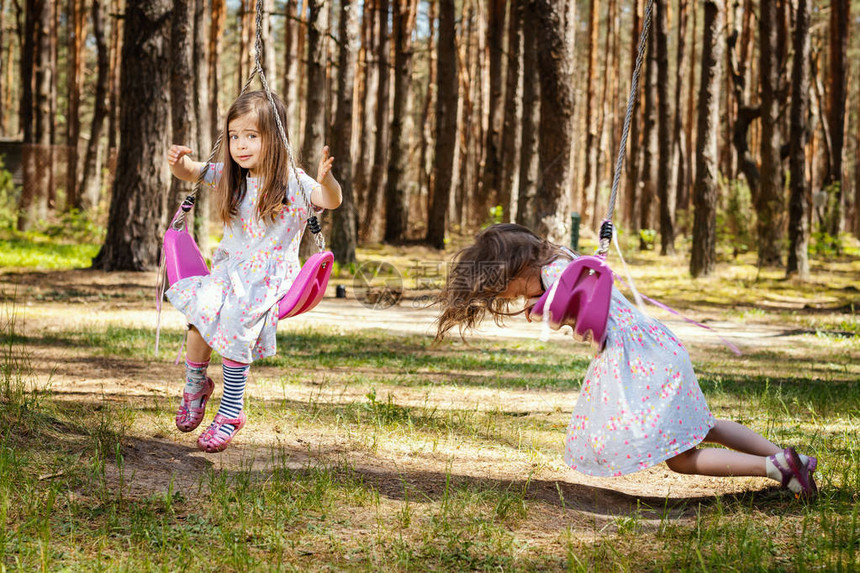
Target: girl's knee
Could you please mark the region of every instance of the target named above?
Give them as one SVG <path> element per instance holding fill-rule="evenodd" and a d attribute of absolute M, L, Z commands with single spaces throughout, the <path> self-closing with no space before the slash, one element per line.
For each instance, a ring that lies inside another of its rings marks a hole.
<path fill-rule="evenodd" d="M 666 460 L 666 463 L 669 469 L 677 473 L 687 474 L 692 473 L 692 459 L 697 449 L 693 448 Z"/>

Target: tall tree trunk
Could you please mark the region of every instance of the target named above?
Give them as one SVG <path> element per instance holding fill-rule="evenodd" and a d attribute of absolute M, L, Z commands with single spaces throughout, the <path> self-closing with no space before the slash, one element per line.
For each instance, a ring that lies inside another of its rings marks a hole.
<path fill-rule="evenodd" d="M 67 87 L 68 91 L 67 142 L 69 152 L 68 159 L 67 194 L 66 207 L 80 209 L 84 206 L 78 188 L 78 152 L 80 136 L 80 110 L 81 84 L 83 77 L 83 47 L 86 37 L 85 26 L 86 18 L 83 0 L 68 0 L 67 29 L 69 33 L 67 40 Z"/>
<path fill-rule="evenodd" d="M 674 161 L 672 139 L 671 109 L 669 93 L 668 14 L 670 4 L 668 0 L 655 0 L 656 15 L 655 23 L 658 105 L 658 136 L 659 154 L 656 184 L 657 195 L 659 199 L 660 219 L 661 255 L 674 255 L 674 236 L 675 197 L 671 196 L 671 168 Z"/>
<path fill-rule="evenodd" d="M 695 73 L 697 68 L 696 47 L 696 40 L 699 8 L 697 2 L 693 2 L 691 6 L 692 20 L 690 38 L 692 39 L 690 49 L 691 53 L 690 58 L 687 98 L 687 120 L 685 124 L 685 142 L 687 151 L 684 188 L 685 192 L 683 205 L 683 209 L 689 210 L 692 195 L 691 190 L 695 176 L 694 147 L 694 119 L 696 115 Z"/>
<path fill-rule="evenodd" d="M 101 181 L 100 174 L 102 162 L 101 143 L 104 121 L 108 115 L 109 63 L 109 52 L 104 29 L 104 12 L 101 0 L 93 0 L 91 10 L 93 33 L 96 45 L 97 55 L 97 76 L 95 90 L 94 107 L 89 140 L 85 157 L 81 182 L 81 205 L 87 211 L 98 205 L 101 193 Z"/>
<path fill-rule="evenodd" d="M 170 80 L 171 130 L 171 142 L 195 148 L 198 144 L 194 130 L 196 124 L 193 89 L 194 83 L 191 79 L 195 77 L 194 70 L 193 34 L 194 0 L 175 0 L 171 21 L 171 40 L 170 51 L 171 57 Z M 191 184 L 172 176 L 167 202 L 168 212 L 178 207 L 191 188 Z M 205 150 L 195 149 L 195 153 L 203 156 L 203 160 L 209 155 Z"/>
<path fill-rule="evenodd" d="M 436 120 L 434 157 L 435 171 L 428 220 L 427 242 L 436 249 L 443 249 L 449 201 L 455 187 L 454 170 L 454 162 L 457 145 L 458 71 L 456 39 L 455 0 L 439 0 L 439 37 L 438 42 Z"/>
<path fill-rule="evenodd" d="M 702 61 L 698 106 L 696 163 L 696 179 L 694 187 L 694 208 L 693 243 L 690 264 L 690 272 L 693 277 L 707 276 L 714 272 L 716 261 L 716 219 L 718 184 L 718 147 L 720 87 L 722 76 L 724 21 L 725 6 L 722 0 L 706 0 L 704 6 Z"/>
<path fill-rule="evenodd" d="M 508 21 L 508 49 L 504 112 L 504 128 L 502 132 L 501 186 L 499 202 L 504 209 L 504 221 L 511 222 L 516 220 L 518 211 L 514 189 L 517 179 L 521 141 L 522 121 L 522 79 L 523 75 L 522 66 L 523 19 L 525 7 L 522 2 L 511 2 L 509 6 Z"/>
<path fill-rule="evenodd" d="M 640 177 L 642 181 L 639 205 L 639 230 L 648 230 L 653 229 L 651 207 L 656 194 L 658 163 L 659 159 L 657 97 L 658 72 L 656 42 L 656 26 L 652 26 L 649 31 L 645 72 L 643 150 L 642 164 Z M 644 237 L 640 235 L 640 251 L 649 247 Z"/>
<path fill-rule="evenodd" d="M 324 0 L 309 0 L 308 32 L 307 95 L 307 107 L 302 151 L 301 155 L 304 165 L 315 174 L 316 167 L 319 161 L 324 143 L 325 124 L 325 85 L 326 47 L 327 43 L 325 36 L 328 26 L 328 11 Z"/>
<path fill-rule="evenodd" d="M 829 35 L 830 43 L 829 60 L 828 121 L 830 129 L 831 149 L 831 158 L 830 171 L 824 183 L 826 187 L 832 188 L 832 197 L 828 211 L 827 232 L 836 237 L 841 229 L 844 178 L 843 167 L 844 138 L 845 130 L 845 113 L 848 85 L 848 58 L 850 15 L 850 0 L 832 0 L 830 14 L 830 30 Z"/>
<path fill-rule="evenodd" d="M 166 194 L 169 173 L 164 164 L 170 130 L 170 107 L 165 94 L 169 92 L 172 54 L 170 54 L 170 11 L 174 3 L 169 0 L 127 0 L 121 74 L 121 94 L 124 104 L 121 111 L 121 131 L 123 136 L 119 152 L 117 172 L 112 195 L 105 241 L 92 266 L 105 271 L 128 270 L 134 271 L 153 270 L 159 265 L 159 237 L 164 224 Z"/>
<path fill-rule="evenodd" d="M 690 0 L 679 0 L 678 31 L 678 37 L 676 49 L 676 59 L 677 79 L 675 83 L 675 91 L 674 104 L 675 108 L 672 141 L 673 154 L 671 184 L 674 192 L 670 192 L 670 196 L 675 195 L 675 206 L 676 210 L 686 211 L 688 203 L 685 197 L 689 194 L 686 182 L 686 156 L 688 151 L 683 133 L 683 91 L 684 83 L 681 79 L 685 77 L 687 71 L 686 48 L 686 34 Z M 685 234 L 687 229 L 681 228 L 680 233 Z"/>
<path fill-rule="evenodd" d="M 808 132 L 807 122 L 809 113 L 810 25 L 810 9 L 808 0 L 797 0 L 795 31 L 793 41 L 792 89 L 790 119 L 790 193 L 788 234 L 790 243 L 787 264 L 787 275 L 796 274 L 798 278 L 805 280 L 809 278 L 809 265 L 807 252 L 809 239 L 807 198 L 810 192 L 809 184 L 805 169 Z"/>
<path fill-rule="evenodd" d="M 739 169 L 746 179 L 753 201 L 758 195 L 760 180 L 760 171 L 749 145 L 749 133 L 752 122 L 761 116 L 761 106 L 750 106 L 749 101 L 749 66 L 750 48 L 749 44 L 752 40 L 751 23 L 747 10 L 753 9 L 748 0 L 744 10 L 743 23 L 744 27 L 740 33 L 741 45 L 737 47 L 738 29 L 733 30 L 728 39 L 727 61 L 729 68 L 728 73 L 731 77 L 734 96 L 737 107 L 737 114 L 733 128 L 732 142 L 735 149 Z"/>
<path fill-rule="evenodd" d="M 572 117 L 574 111 L 572 81 L 572 63 L 568 57 L 562 9 L 553 0 L 534 0 L 530 6 L 537 16 L 538 30 L 538 65 L 540 77 L 541 110 L 553 110 L 553 113 L 542 113 L 539 126 L 540 134 L 539 148 L 541 185 L 536 200 L 537 232 L 550 241 L 567 245 L 570 237 L 570 199 L 568 191 L 570 184 L 570 155 L 572 148 L 573 130 Z"/>
<path fill-rule="evenodd" d="M 599 140 L 597 132 L 598 123 L 596 110 L 597 106 L 596 77 L 598 70 L 598 49 L 600 5 L 600 0 L 589 0 L 588 38 L 588 62 L 586 82 L 586 105 L 585 110 L 586 132 L 585 154 L 586 160 L 582 192 L 580 202 L 581 215 L 584 222 L 593 222 L 596 215 L 593 211 L 593 206 L 589 204 L 589 197 L 596 197 L 598 182 L 597 168 L 599 148 Z"/>
<path fill-rule="evenodd" d="M 334 125 L 333 154 L 337 162 L 338 177 L 341 183 L 343 200 L 340 208 L 334 211 L 331 235 L 331 245 L 334 256 L 342 265 L 356 262 L 357 228 L 358 219 L 352 181 L 352 142 L 355 66 L 358 43 L 358 4 L 353 0 L 341 0 L 339 23 L 338 88 L 338 102 Z"/>
<path fill-rule="evenodd" d="M 7 49 L 5 40 L 6 18 L 6 0 L 0 0 L 0 135 L 5 135 L 7 127 L 7 121 L 8 109 L 3 105 L 5 100 L 4 95 L 6 86 L 4 82 L 5 64 L 3 57 Z M 11 42 L 9 42 L 8 50 L 11 54 L 12 48 Z"/>
<path fill-rule="evenodd" d="M 433 135 L 434 118 L 431 112 L 436 100 L 436 49 L 435 45 L 436 27 L 436 22 L 438 18 L 438 2 L 434 0 L 428 0 L 428 27 L 427 46 L 428 58 L 427 63 L 428 69 L 426 89 L 421 111 L 421 130 L 418 184 L 418 191 L 422 201 L 418 209 L 418 220 L 426 222 L 429 217 L 430 198 L 433 180 L 432 156 L 430 152 Z M 422 211 L 426 206 L 426 212 Z"/>
<path fill-rule="evenodd" d="M 602 72 L 601 90 L 597 112 L 598 120 L 596 136 L 597 152 L 597 158 L 594 168 L 594 179 L 592 199 L 593 224 L 595 227 L 603 213 L 600 198 L 600 190 L 604 175 L 604 165 L 610 165 L 611 161 L 604 161 L 604 155 L 606 154 L 607 130 L 606 126 L 611 97 L 610 92 L 611 88 L 612 48 L 612 38 L 618 34 L 614 32 L 612 15 L 618 0 L 609 0 L 607 8 L 608 25 L 604 40 L 604 64 Z"/>
<path fill-rule="evenodd" d="M 537 20 L 532 10 L 525 9 L 523 15 L 523 80 L 521 140 L 519 162 L 519 178 L 516 222 L 530 228 L 537 228 L 537 222 L 535 214 L 535 199 L 539 183 L 539 129 L 541 104 L 540 83 L 537 58 L 538 46 L 536 24 Z"/>
<path fill-rule="evenodd" d="M 474 152 L 476 146 L 472 140 L 473 133 L 472 122 L 475 107 L 473 89 L 475 72 L 474 55 L 476 51 L 473 40 L 475 33 L 474 29 L 475 11 L 471 0 L 464 0 L 462 4 L 460 41 L 458 47 L 458 61 L 463 63 L 459 68 L 459 82 L 461 95 L 459 104 L 457 126 L 459 130 L 459 144 L 457 160 L 457 185 L 451 213 L 454 224 L 464 226 L 468 223 L 467 214 L 472 202 L 471 185 L 471 171 L 473 163 L 470 159 Z"/>
<path fill-rule="evenodd" d="M 504 23 L 505 17 L 505 0 L 487 0 L 488 7 L 487 48 L 489 63 L 489 97 L 488 106 L 489 110 L 487 128 L 485 135 L 483 175 L 478 208 L 480 213 L 487 213 L 489 208 L 499 203 L 499 192 L 501 184 L 501 128 L 504 121 L 502 67 Z M 504 211 L 509 208 L 505 204 Z"/>
<path fill-rule="evenodd" d="M 378 0 L 377 4 L 379 9 L 378 50 L 377 54 L 378 68 L 378 90 L 376 116 L 375 120 L 376 130 L 374 157 L 368 187 L 363 224 L 361 235 L 368 240 L 374 240 L 377 236 L 376 230 L 380 216 L 387 163 L 387 155 L 389 136 L 389 79 L 390 75 L 389 56 L 389 0 Z"/>
<path fill-rule="evenodd" d="M 417 13 L 417 0 L 394 0 L 393 6 L 394 88 L 389 157 L 386 182 L 385 203 L 386 216 L 385 220 L 384 241 L 390 243 L 400 243 L 405 240 L 408 228 L 409 206 L 409 178 L 407 173 L 411 148 L 412 118 L 412 35 Z"/>
<path fill-rule="evenodd" d="M 295 21 L 298 16 L 297 0 L 286 0 L 284 8 L 285 12 L 284 25 L 283 87 L 282 92 L 287 110 L 287 118 L 288 122 L 285 127 L 294 134 L 296 130 L 297 88 L 297 72 L 299 55 L 298 50 L 298 35 L 297 28 L 299 24 Z"/>
<path fill-rule="evenodd" d="M 121 57 L 124 34 L 124 19 L 118 17 L 113 19 L 110 47 L 111 55 L 109 90 L 108 146 L 108 161 L 112 174 L 116 171 L 117 156 L 119 144 L 119 133 L 118 129 L 120 108 L 120 77 Z M 110 14 L 120 14 L 120 0 L 111 0 Z M 110 184 L 114 183 L 112 178 Z"/>
<path fill-rule="evenodd" d="M 626 197 L 624 213 L 627 226 L 631 233 L 635 233 L 639 228 L 638 206 L 639 192 L 641 188 L 640 174 L 643 152 L 640 131 L 641 120 L 643 116 L 641 103 L 642 85 L 640 80 L 632 114 L 627 156 L 629 158 L 626 165 Z M 635 0 L 634 4 L 631 34 L 630 59 L 630 73 L 628 77 L 632 77 L 637 57 L 639 43 L 643 25 L 642 20 L 643 0 Z"/>
<path fill-rule="evenodd" d="M 24 163 L 24 184 L 18 205 L 17 230 L 22 231 L 29 230 L 34 222 L 46 216 L 46 200 L 50 174 L 52 170 L 50 143 L 50 93 L 52 82 L 50 43 L 50 30 L 53 4 L 51 0 L 30 0 L 27 7 L 26 41 L 29 45 L 22 60 L 22 71 L 30 70 L 28 74 L 21 73 L 25 82 L 35 80 L 34 84 L 26 86 L 22 94 L 22 120 L 25 138 Z"/>
<path fill-rule="evenodd" d="M 782 140 L 779 123 L 779 106 L 778 95 L 779 77 L 776 29 L 776 0 L 761 0 L 759 21 L 760 41 L 761 121 L 761 184 L 755 203 L 758 220 L 757 226 L 758 236 L 758 262 L 760 266 L 780 266 L 782 262 L 780 250 L 783 218 L 783 172 L 780 153 Z"/>
<path fill-rule="evenodd" d="M 221 124 L 220 108 L 218 100 L 219 89 L 222 83 L 221 62 L 222 45 L 221 40 L 226 22 L 226 0 L 211 0 L 211 13 L 208 50 L 210 131 L 212 142 L 216 141 L 223 128 Z"/>
<path fill-rule="evenodd" d="M 860 238 L 860 89 L 857 93 L 858 104 L 857 105 L 857 122 L 856 120 L 857 129 L 855 149 L 855 176 L 854 191 L 855 195 L 854 200 L 854 233 L 856 237 Z"/>
<path fill-rule="evenodd" d="M 377 49 L 379 18 L 376 0 L 365 0 L 364 5 L 362 24 L 362 46 L 360 54 L 362 87 L 359 91 L 360 103 L 358 114 L 359 128 L 359 140 L 361 144 L 358 149 L 358 155 L 355 165 L 353 186 L 357 205 L 366 204 L 366 199 L 369 182 L 369 170 L 373 163 L 373 152 L 375 148 L 375 107 L 377 102 L 379 70 L 375 63 L 375 54 Z"/>
<path fill-rule="evenodd" d="M 254 9 L 256 0 L 240 0 L 239 9 L 237 15 L 237 37 L 239 40 L 237 70 L 237 88 L 234 93 L 238 93 L 245 82 L 251 70 L 250 65 L 252 58 L 249 53 L 254 43 L 255 29 L 255 13 Z"/>
<path fill-rule="evenodd" d="M 206 16 L 207 0 L 192 0 L 193 8 L 193 30 L 192 51 L 193 73 L 194 79 L 192 96 L 194 125 L 192 131 L 195 138 L 194 145 L 198 155 L 203 161 L 209 155 L 212 145 L 212 113 L 210 109 L 209 84 L 208 30 Z M 209 193 L 199 193 L 197 199 L 193 223 L 198 245 L 203 253 L 210 253 L 209 226 L 209 217 L 212 201 Z"/>

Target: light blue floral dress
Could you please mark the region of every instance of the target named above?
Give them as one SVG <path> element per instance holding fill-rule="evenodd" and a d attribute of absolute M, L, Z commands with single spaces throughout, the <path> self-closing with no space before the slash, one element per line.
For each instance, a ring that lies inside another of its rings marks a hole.
<path fill-rule="evenodd" d="M 613 287 L 608 319 L 606 344 L 592 361 L 587 372 L 567 430 L 564 459 L 572 469 L 594 476 L 617 476 L 648 468 L 694 447 L 703 440 L 715 421 L 705 401 L 684 345 L 665 325 L 645 315 Z M 542 284 L 548 290 L 569 263 L 567 259 L 558 259 L 541 269 Z"/>
<path fill-rule="evenodd" d="M 242 363 L 249 363 L 276 353 L 277 302 L 289 289 L 301 269 L 298 253 L 302 235 L 309 217 L 295 177 L 290 178 L 287 205 L 271 223 L 260 222 L 255 215 L 259 188 L 257 178 L 247 177 L 247 191 L 238 209 L 238 214 L 224 229 L 222 240 L 213 255 L 211 274 L 177 280 L 166 293 L 169 300 L 185 316 L 188 323 L 196 327 L 210 347 L 223 357 Z M 313 178 L 298 170 L 308 205 L 312 190 L 320 186 Z M 204 182 L 213 188 L 222 174 L 223 164 L 213 164 L 207 173 Z"/>

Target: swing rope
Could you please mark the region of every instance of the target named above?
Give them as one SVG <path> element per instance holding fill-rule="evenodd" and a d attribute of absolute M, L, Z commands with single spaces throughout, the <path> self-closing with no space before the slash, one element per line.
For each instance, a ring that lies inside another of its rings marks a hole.
<path fill-rule="evenodd" d="M 256 33 L 254 51 L 254 66 L 240 92 L 239 97 L 246 93 L 253 81 L 254 77 L 258 77 L 273 111 L 279 135 L 287 153 L 290 168 L 300 188 L 300 195 L 309 216 L 308 221 L 308 226 L 312 233 L 316 244 L 320 252 L 325 251 L 325 241 L 317 218 L 313 213 L 313 209 L 306 195 L 304 186 L 298 175 L 298 171 L 292 149 L 288 128 L 284 126 L 275 104 L 273 96 L 265 75 L 262 63 L 264 43 L 262 33 L 263 26 L 264 4 L 263 0 L 256 0 Z M 219 134 L 207 160 L 204 168 L 201 172 L 191 192 L 181 204 L 181 210 L 172 221 L 171 227 L 178 231 L 184 223 L 186 215 L 194 205 L 206 174 L 220 149 L 223 138 L 223 131 L 219 130 Z"/>
<path fill-rule="evenodd" d="M 642 65 L 647 47 L 647 40 L 650 29 L 654 0 L 648 0 L 643 18 L 643 27 L 641 32 L 631 85 L 614 174 L 610 197 L 606 216 L 601 226 L 598 254 L 605 257 L 608 252 L 613 235 L 612 221 L 624 160 L 631 120 L 638 97 L 638 86 Z"/>

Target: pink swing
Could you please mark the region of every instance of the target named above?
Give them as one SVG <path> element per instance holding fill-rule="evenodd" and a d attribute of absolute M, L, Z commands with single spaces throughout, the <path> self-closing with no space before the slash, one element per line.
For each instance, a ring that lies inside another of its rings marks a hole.
<path fill-rule="evenodd" d="M 209 274 L 209 269 L 193 237 L 188 230 L 184 215 L 193 205 L 193 197 L 189 196 L 181 205 L 164 237 L 163 245 L 164 261 L 169 285 L 174 284 L 177 280 L 193 276 L 204 276 Z M 278 302 L 278 318 L 283 319 L 298 315 L 315 307 L 323 297 L 332 269 L 334 257 L 330 251 L 321 251 L 311 256 L 305 263 L 288 291 Z M 320 230 L 315 215 L 309 219 L 308 225 L 316 236 Z"/>
<path fill-rule="evenodd" d="M 550 328 L 557 329 L 566 323 L 573 323 L 574 333 L 583 339 L 589 339 L 601 349 L 606 341 L 608 317 L 614 279 L 613 272 L 605 261 L 613 235 L 612 219 L 624 157 L 631 118 L 636 99 L 638 82 L 652 16 L 653 0 L 648 0 L 644 16 L 637 56 L 634 69 L 614 175 L 607 215 L 602 224 L 599 235 L 599 248 L 596 255 L 579 257 L 568 265 L 550 289 L 544 293 L 530 311 L 531 316 L 543 316 Z"/>

